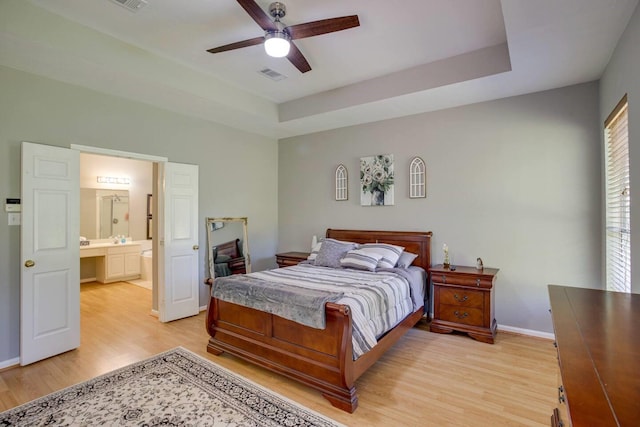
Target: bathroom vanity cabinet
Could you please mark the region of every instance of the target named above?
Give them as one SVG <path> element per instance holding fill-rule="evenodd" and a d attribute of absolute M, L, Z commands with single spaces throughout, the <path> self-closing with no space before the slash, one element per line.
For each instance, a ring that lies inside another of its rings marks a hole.
<path fill-rule="evenodd" d="M 141 244 L 98 244 L 81 248 L 80 253 L 81 258 L 92 257 L 96 257 L 96 281 L 103 283 L 136 279 L 140 278 L 141 269 L 140 262 Z"/>

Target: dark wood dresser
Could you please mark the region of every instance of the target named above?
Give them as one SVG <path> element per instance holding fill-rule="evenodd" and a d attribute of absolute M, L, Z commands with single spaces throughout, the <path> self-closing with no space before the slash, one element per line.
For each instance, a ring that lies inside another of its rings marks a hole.
<path fill-rule="evenodd" d="M 561 384 L 558 389 L 558 406 L 551 417 L 551 426 L 635 426 L 640 424 L 640 295 L 561 286 L 548 285 L 558 358 Z"/>
<path fill-rule="evenodd" d="M 450 333 L 454 331 L 464 332 L 474 339 L 484 342 L 493 344 L 498 326 L 494 316 L 494 292 L 496 276 L 499 270 L 494 268 L 486 268 L 479 270 L 474 267 L 456 266 L 454 271 L 439 264 L 430 269 L 434 290 L 434 317 L 430 326 L 430 331 L 438 333 Z"/>
<path fill-rule="evenodd" d="M 280 253 L 276 254 L 276 261 L 279 267 L 286 267 L 296 265 L 301 262 L 305 261 L 310 254 L 309 252 L 286 252 L 284 253 Z"/>

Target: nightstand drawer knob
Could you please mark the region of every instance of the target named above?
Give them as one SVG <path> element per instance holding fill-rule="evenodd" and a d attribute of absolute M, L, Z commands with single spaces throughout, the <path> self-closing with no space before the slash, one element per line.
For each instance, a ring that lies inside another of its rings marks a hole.
<path fill-rule="evenodd" d="M 458 294 L 454 294 L 454 299 L 455 299 L 459 302 L 464 302 L 468 300 L 468 295 L 463 295 L 462 299 Z"/>
<path fill-rule="evenodd" d="M 446 276 L 444 275 L 442 275 L 442 282 L 443 284 L 446 283 Z"/>
<path fill-rule="evenodd" d="M 468 317 L 469 314 L 466 312 L 462 313 L 462 314 L 458 311 L 456 310 L 454 313 L 454 315 L 460 319 L 462 319 Z"/>
<path fill-rule="evenodd" d="M 476 281 L 476 285 L 479 286 L 480 286 L 481 279 L 479 278 L 477 278 Z"/>

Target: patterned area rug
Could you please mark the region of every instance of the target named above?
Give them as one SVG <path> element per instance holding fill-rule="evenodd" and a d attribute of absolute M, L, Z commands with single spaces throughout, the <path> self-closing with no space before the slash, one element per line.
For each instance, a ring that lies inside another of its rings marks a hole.
<path fill-rule="evenodd" d="M 54 425 L 75 426 L 98 425 L 175 426 L 305 426 L 334 427 L 342 425 L 276 394 L 185 349 L 180 347 L 51 394 L 7 411 L 0 413 L 0 426 L 46 426 Z"/>

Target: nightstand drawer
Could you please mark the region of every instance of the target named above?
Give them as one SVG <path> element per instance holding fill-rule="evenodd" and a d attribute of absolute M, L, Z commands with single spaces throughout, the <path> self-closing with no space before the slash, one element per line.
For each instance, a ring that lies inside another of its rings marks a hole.
<path fill-rule="evenodd" d="M 472 287 L 481 288 L 491 288 L 493 283 L 494 276 L 473 275 L 449 273 L 440 273 L 438 272 L 433 274 L 433 280 L 438 283 Z"/>
<path fill-rule="evenodd" d="M 453 305 L 461 307 L 473 307 L 482 308 L 484 303 L 484 291 L 478 291 L 470 290 L 463 288 L 441 288 L 439 295 L 441 304 L 449 305 Z"/>
<path fill-rule="evenodd" d="M 279 267 L 283 267 L 294 266 L 298 264 L 303 261 L 307 260 L 309 253 L 307 252 L 288 252 L 284 253 L 280 253 L 276 254 L 276 261 Z"/>
<path fill-rule="evenodd" d="M 299 260 L 283 258 L 277 258 L 277 264 L 281 267 L 285 267 L 298 265 L 301 261 Z"/>
<path fill-rule="evenodd" d="M 440 304 L 439 309 L 439 319 L 446 321 L 469 325 L 481 325 L 484 323 L 483 312 L 482 308 L 462 307 L 458 305 L 454 305 Z"/>

